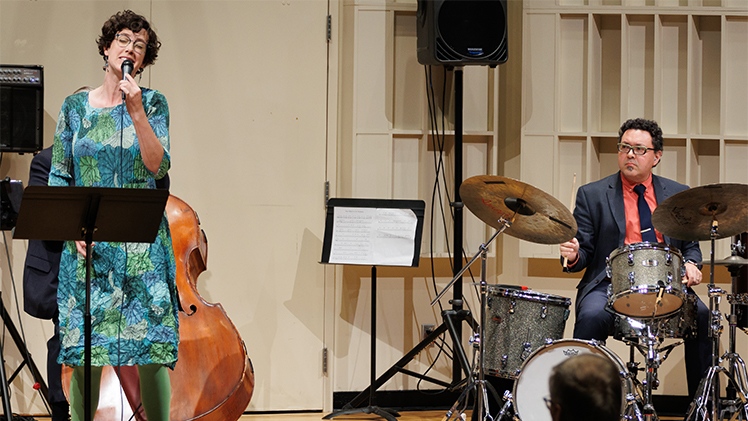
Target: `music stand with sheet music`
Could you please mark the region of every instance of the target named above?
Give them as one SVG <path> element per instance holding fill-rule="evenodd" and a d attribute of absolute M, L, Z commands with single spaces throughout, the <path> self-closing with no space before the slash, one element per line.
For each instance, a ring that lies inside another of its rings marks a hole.
<path fill-rule="evenodd" d="M 91 322 L 90 304 L 92 243 L 96 241 L 117 242 L 150 243 L 155 241 L 169 194 L 168 190 L 156 189 L 132 189 L 120 188 L 27 186 L 24 193 L 13 238 L 58 241 L 86 241 L 86 283 L 84 326 L 84 389 L 85 421 L 94 420 L 91 411 Z"/>
<path fill-rule="evenodd" d="M 396 410 L 377 407 L 375 400 L 376 378 L 376 266 L 394 266 L 417 267 L 419 262 L 425 204 L 422 200 L 346 199 L 330 199 L 327 203 L 327 213 L 321 263 L 332 264 L 371 265 L 371 334 L 369 403 L 368 407 L 354 408 L 349 405 L 340 410 L 328 414 L 322 419 L 331 419 L 337 416 L 358 413 L 375 414 L 392 421 L 400 414 Z"/>

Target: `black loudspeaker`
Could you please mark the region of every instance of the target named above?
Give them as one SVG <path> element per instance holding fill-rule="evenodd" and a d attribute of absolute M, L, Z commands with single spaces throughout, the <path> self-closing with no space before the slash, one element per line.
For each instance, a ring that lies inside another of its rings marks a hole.
<path fill-rule="evenodd" d="M 506 0 L 417 0 L 417 54 L 418 62 L 425 65 L 487 65 L 494 66 L 507 61 L 507 7 Z"/>
<path fill-rule="evenodd" d="M 18 153 L 37 152 L 43 149 L 43 101 L 44 97 L 43 80 L 43 66 L 11 65 L 0 65 L 0 152 L 14 152 Z"/>
<path fill-rule="evenodd" d="M 21 181 L 17 180 L 12 180 L 7 176 L 5 180 L 0 181 L 0 230 L 10 230 L 14 228 L 16 224 L 19 212 L 23 194 L 23 185 Z"/>

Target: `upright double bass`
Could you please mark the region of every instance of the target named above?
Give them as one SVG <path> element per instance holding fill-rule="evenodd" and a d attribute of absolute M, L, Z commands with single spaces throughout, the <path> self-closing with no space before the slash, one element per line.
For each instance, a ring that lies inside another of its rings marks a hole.
<path fill-rule="evenodd" d="M 243 342 L 237 330 L 220 304 L 213 304 L 205 302 L 197 291 L 197 278 L 207 267 L 207 238 L 201 228 L 197 213 L 184 201 L 171 194 L 166 205 L 177 269 L 176 281 L 181 307 L 179 314 L 179 328 L 180 340 L 177 365 L 170 375 L 172 392 L 171 397 L 170 421 L 200 420 L 205 421 L 235 421 L 243 414 L 252 396 L 254 385 L 254 371 Z M 129 406 L 121 409 L 119 396 L 111 397 L 122 393 L 117 375 L 111 367 L 105 367 L 102 374 L 100 400 L 94 421 L 118 421 L 123 413 L 128 416 L 134 412 L 137 420 L 144 420 L 143 412 L 139 407 L 139 390 L 130 378 L 135 371 L 128 368 L 128 379 L 123 374 L 124 393 L 128 399 Z M 63 387 L 68 391 L 72 369 L 66 368 L 63 372 Z"/>

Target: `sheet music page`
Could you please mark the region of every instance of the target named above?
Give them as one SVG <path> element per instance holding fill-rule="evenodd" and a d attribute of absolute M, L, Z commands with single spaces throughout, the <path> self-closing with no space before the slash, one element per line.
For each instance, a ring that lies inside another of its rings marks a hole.
<path fill-rule="evenodd" d="M 364 264 L 398 266 L 410 266 L 413 260 L 414 246 L 417 223 L 417 218 L 414 212 L 408 209 L 342 207 L 334 207 L 334 225 L 329 263 L 340 264 Z"/>

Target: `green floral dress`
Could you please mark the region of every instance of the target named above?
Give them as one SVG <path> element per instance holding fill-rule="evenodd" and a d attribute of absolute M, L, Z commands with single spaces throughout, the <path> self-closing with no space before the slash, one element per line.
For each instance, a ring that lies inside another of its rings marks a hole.
<path fill-rule="evenodd" d="M 163 364 L 173 368 L 176 361 L 179 341 L 177 298 L 175 279 L 176 269 L 168 221 L 165 212 L 154 244 L 97 242 L 93 248 L 91 286 L 92 342 L 92 365 L 141 365 L 154 363 Z M 66 98 L 60 112 L 54 139 L 52 166 L 49 179 L 49 186 L 83 186 L 129 188 L 156 188 L 155 180 L 164 177 L 170 166 L 169 145 L 169 113 L 166 98 L 158 91 L 142 88 L 143 105 L 149 122 L 165 151 L 158 173 L 154 174 L 144 165 L 133 123 L 124 104 L 108 108 L 94 108 L 89 104 L 88 92 L 77 93 Z M 77 253 L 74 241 L 66 242 L 61 258 L 58 291 L 59 322 L 62 348 L 57 362 L 74 366 L 84 364 L 85 258 Z"/>

